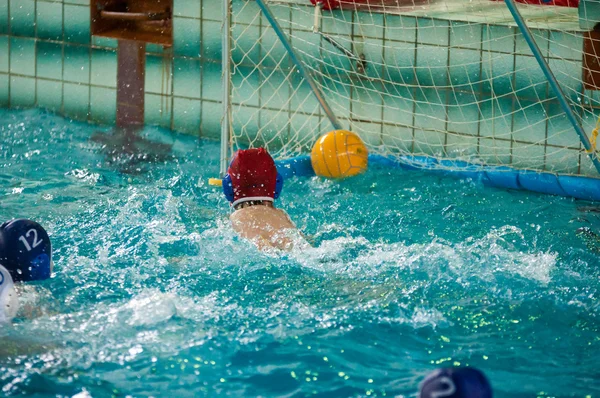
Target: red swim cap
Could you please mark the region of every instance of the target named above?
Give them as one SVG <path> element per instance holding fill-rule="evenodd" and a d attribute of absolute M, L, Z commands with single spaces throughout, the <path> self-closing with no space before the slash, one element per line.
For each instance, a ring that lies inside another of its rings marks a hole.
<path fill-rule="evenodd" d="M 246 201 L 259 200 L 263 200 L 274 201 L 277 177 L 277 170 L 274 161 L 268 152 L 263 148 L 253 148 L 255 149 L 241 150 L 237 151 L 228 169 L 228 173 L 231 178 L 234 196 L 233 206 Z"/>

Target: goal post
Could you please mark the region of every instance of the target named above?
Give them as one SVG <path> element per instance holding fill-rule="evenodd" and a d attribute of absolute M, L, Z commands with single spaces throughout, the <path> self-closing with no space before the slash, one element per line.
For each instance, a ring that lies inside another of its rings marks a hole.
<path fill-rule="evenodd" d="M 595 130 L 600 112 L 600 96 L 589 60 L 597 38 L 580 27 L 581 21 L 577 8 L 521 4 L 517 7 L 564 94 L 564 98 L 589 141 L 586 148 L 503 1 L 473 0 L 414 2 L 402 0 L 336 0 L 319 9 L 309 0 L 271 0 L 266 3 L 280 33 L 255 0 L 232 0 L 230 11 L 231 50 L 226 53 L 230 88 L 230 115 L 229 148 L 264 146 L 280 160 L 308 153 L 317 138 L 334 128 L 307 78 L 312 79 L 341 127 L 359 134 L 372 153 L 405 162 L 421 157 L 434 158 L 427 166 L 441 169 L 510 168 L 572 175 L 599 176 L 595 166 Z M 278 33 L 284 34 L 302 64 L 299 68 Z"/>

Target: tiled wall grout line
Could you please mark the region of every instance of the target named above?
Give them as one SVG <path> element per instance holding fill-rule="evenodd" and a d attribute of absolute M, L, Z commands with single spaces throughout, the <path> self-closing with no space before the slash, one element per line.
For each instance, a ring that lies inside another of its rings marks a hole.
<path fill-rule="evenodd" d="M 263 29 L 262 13 L 258 18 L 258 35 L 260 43 L 258 46 L 258 60 L 262 60 L 263 47 L 261 37 L 262 39 Z M 264 85 L 263 82 L 263 75 L 259 73 L 259 77 L 260 79 L 259 83 L 260 85 L 258 99 L 258 109 L 263 109 L 262 100 L 262 94 Z M 261 114 L 259 112 L 258 119 L 258 130 L 260 135 L 262 127 L 263 119 Z"/>
<path fill-rule="evenodd" d="M 93 121 L 92 110 L 92 90 L 91 86 L 92 78 L 92 47 L 88 46 L 88 85 L 87 83 L 88 91 L 88 105 L 87 118 L 85 118 L 89 121 Z"/>
<path fill-rule="evenodd" d="M 355 27 L 356 11 L 352 11 L 351 16 L 352 20 L 351 21 L 351 31 L 350 29 L 351 45 L 352 51 L 355 52 L 356 50 L 356 37 Z M 354 95 L 355 89 L 352 85 L 349 90 L 349 101 L 350 101 L 349 105 L 350 115 L 354 114 L 353 110 L 354 106 Z M 355 120 L 351 119 L 349 127 L 351 131 L 355 129 L 353 121 Z"/>
<path fill-rule="evenodd" d="M 65 18 L 65 6 L 63 2 L 62 7 L 62 37 L 63 39 L 61 43 L 61 54 L 62 59 L 61 66 L 61 78 L 62 82 L 61 86 L 62 90 L 61 101 L 61 113 L 63 114 L 65 113 L 64 109 L 65 99 L 65 84 L 64 82 L 65 78 L 64 74 L 65 60 L 65 34 L 64 30 Z"/>
<path fill-rule="evenodd" d="M 544 145 L 543 166 L 543 170 L 547 170 L 547 159 L 548 137 L 550 120 L 547 118 L 545 121 L 545 136 Z M 545 97 L 549 99 L 550 91 L 549 85 L 546 81 L 545 86 Z M 550 54 L 550 37 L 548 31 L 548 37 L 546 49 L 548 54 Z M 548 109 L 550 105 L 549 103 L 543 103 L 543 108 L 547 115 L 549 114 Z"/>
<path fill-rule="evenodd" d="M 447 35 L 447 48 L 446 71 L 446 75 L 448 80 L 448 84 L 452 85 L 451 84 L 452 78 L 450 75 L 451 46 L 451 24 L 448 24 Z M 446 103 L 445 112 L 445 126 L 444 130 L 448 132 L 449 120 L 449 108 L 450 94 L 449 90 L 445 90 L 445 105 Z M 444 134 L 444 141 L 443 150 L 444 156 L 448 156 L 448 134 Z"/>
<path fill-rule="evenodd" d="M 75 5 L 84 7 L 88 7 L 87 6 L 80 3 L 71 2 L 67 1 L 57 0 L 36 0 L 36 2 L 53 3 L 60 3 L 70 5 Z"/>
<path fill-rule="evenodd" d="M 9 107 L 13 106 L 12 105 L 12 90 L 11 92 L 12 86 L 11 65 L 12 37 L 11 38 L 12 29 L 10 16 L 11 14 L 11 10 L 10 6 L 11 4 L 10 0 L 8 0 L 7 3 L 8 14 L 7 21 L 8 36 L 7 40 L 8 60 L 8 97 L 7 102 Z"/>
<path fill-rule="evenodd" d="M 287 106 L 288 120 L 292 120 L 292 101 L 288 101 Z M 286 142 L 289 142 L 292 137 L 291 127 L 291 123 L 288 123 Z M 287 29 L 288 36 L 291 38 L 293 33 L 292 24 L 290 23 Z M 292 19 L 292 12 L 291 7 L 288 11 L 288 20 L 291 21 Z M 287 67 L 289 68 L 291 65 L 291 61 L 288 56 L 288 63 Z M 291 95 L 291 89 L 289 92 L 290 92 Z"/>
<path fill-rule="evenodd" d="M 580 153 L 578 157 L 578 162 L 577 173 L 581 173 L 582 163 L 583 159 L 588 157 L 586 153 L 583 149 L 581 143 L 579 143 L 579 149 Z M 582 84 L 581 90 L 581 94 L 582 98 L 585 98 L 585 89 L 583 85 Z M 582 110 L 583 113 L 584 109 L 582 104 L 582 106 L 578 108 Z M 548 125 L 550 122 L 548 119 L 547 121 Z M 549 86 L 547 90 L 550 90 Z M 550 36 L 550 31 L 549 33 L 549 38 Z M 550 40 L 547 41 L 550 43 Z M 591 108 L 594 109 L 594 107 Z M 593 114 L 593 109 L 592 112 Z"/>
<path fill-rule="evenodd" d="M 10 57 L 11 49 L 11 36 L 12 28 L 10 22 L 10 0 L 5 3 L 8 9 L 7 25 L 8 31 L 7 47 L 8 51 L 8 97 L 7 101 L 9 109 L 12 106 L 11 101 L 12 94 L 11 91 L 12 86 L 11 65 L 11 55 Z"/>
<path fill-rule="evenodd" d="M 516 70 L 516 32 L 515 28 L 512 28 L 514 32 L 513 39 L 513 54 L 512 79 L 511 83 L 513 88 L 516 87 L 516 73 L 513 72 Z M 514 131 L 515 121 L 515 102 L 519 100 L 515 98 L 512 99 L 511 122 L 511 131 Z M 514 141 L 511 134 L 510 149 L 510 158 L 509 163 L 513 163 L 514 149 Z"/>
<path fill-rule="evenodd" d="M 414 152 L 415 148 L 416 130 L 415 124 L 416 122 L 417 100 L 416 102 L 417 89 L 416 84 L 412 89 L 412 123 L 412 139 L 410 152 Z M 416 68 L 418 67 L 417 63 L 418 57 L 418 43 L 417 45 L 418 35 L 416 27 L 414 33 L 414 59 L 413 78 L 417 82 Z M 417 19 L 415 17 L 415 27 L 417 23 Z"/>
<path fill-rule="evenodd" d="M 384 15 L 382 18 L 382 24 L 383 28 L 381 42 L 382 40 L 382 63 L 380 72 L 380 76 L 384 77 L 384 65 L 386 57 L 387 39 L 387 33 L 388 23 L 387 19 Z M 380 126 L 379 133 L 380 137 L 379 142 L 380 145 L 384 145 L 384 125 L 382 122 Z M 383 121 L 385 112 L 385 104 L 382 98 L 381 104 L 380 115 L 380 120 Z"/>
<path fill-rule="evenodd" d="M 106 49 L 115 50 L 114 47 L 98 45 L 93 43 L 89 44 L 85 44 L 73 42 L 67 42 L 73 46 L 90 47 L 101 49 Z M 556 56 L 550 56 L 545 59 L 552 60 L 564 60 L 578 62 L 582 62 L 579 59 L 567 58 Z M 387 42 L 394 44 L 400 43 L 409 44 L 415 44 L 410 41 L 406 41 L 387 39 Z M 175 58 L 194 59 L 202 59 L 202 57 L 196 57 L 185 55 L 174 55 Z M 490 50 L 489 53 L 494 54 L 511 54 L 511 52 L 507 52 Z M 22 38 L 37 39 L 31 36 L 11 35 L 11 37 Z M 427 43 L 427 46 L 433 47 L 446 48 L 446 46 L 435 44 Z M 452 48 L 468 50 L 472 50 L 472 47 L 453 46 Z M 39 40 L 45 42 L 61 42 L 60 40 L 44 39 L 38 39 Z M 164 54 L 161 52 L 146 51 L 146 54 L 159 55 Z M 529 54 L 519 54 L 520 57 L 534 58 L 534 56 Z M 378 40 L 381 38 L 371 37 L 365 36 L 365 39 Z M 303 31 L 307 33 L 313 33 L 309 31 Z M 299 31 L 293 31 L 297 33 Z"/>
<path fill-rule="evenodd" d="M 173 55 L 171 58 L 171 68 L 170 91 L 170 95 L 167 100 L 170 102 L 170 106 L 169 125 L 172 130 L 175 126 L 175 86 L 174 84 L 176 72 L 177 74 L 175 59 L 175 42 L 173 42 Z M 176 29 L 175 4 L 172 5 L 174 6 L 173 13 L 173 36 Z M 199 6 L 202 7 L 202 2 Z M 178 15 L 177 18 L 181 18 Z M 164 68 L 164 65 L 161 66 Z"/>
<path fill-rule="evenodd" d="M 201 70 L 202 82 L 205 75 L 204 73 L 206 58 L 204 43 L 204 33 L 205 23 L 208 19 L 205 19 L 204 6 L 204 0 L 200 0 L 200 39 L 201 43 L 200 50 L 200 57 L 202 60 L 201 66 Z M 201 104 L 200 115 L 199 132 L 198 136 L 200 140 L 204 135 L 204 128 L 205 124 L 203 108 L 202 104 L 205 102 L 203 87 L 201 87 Z M 221 76 L 223 76 L 223 71 L 221 71 Z M 217 21 L 222 24 L 222 21 Z"/>
<path fill-rule="evenodd" d="M 321 126 L 325 123 L 325 116 L 320 106 L 318 108 L 318 114 L 319 126 Z M 324 39 L 322 35 L 319 35 L 319 43 L 318 41 L 319 49 L 319 55 L 322 60 L 323 58 L 323 45 Z M 322 69 L 322 65 L 319 65 L 319 72 L 323 73 L 324 72 Z M 318 29 L 322 29 L 322 18 L 321 21 L 321 25 Z"/>
<path fill-rule="evenodd" d="M 170 111 L 170 120 L 169 124 L 171 129 L 174 129 L 174 118 L 175 110 L 174 106 L 175 102 L 175 94 L 174 85 L 176 69 L 175 68 L 175 59 L 173 56 L 171 59 L 171 64 L 170 95 L 170 104 L 171 102 Z"/>
<path fill-rule="evenodd" d="M 478 81 L 479 89 L 479 98 L 483 98 L 483 86 L 482 82 L 483 74 L 483 48 L 482 44 L 484 39 L 484 33 L 482 27 L 480 35 L 479 58 L 479 83 Z M 483 114 L 480 108 L 478 108 L 478 118 L 477 139 L 477 143 L 476 152 L 478 156 L 481 156 L 481 127 L 483 116 Z"/>
<path fill-rule="evenodd" d="M 38 103 L 38 99 L 37 68 L 37 42 L 36 40 L 38 36 L 37 10 L 37 0 L 34 3 L 34 38 L 35 36 L 34 43 L 34 60 L 35 58 L 34 67 L 34 76 L 35 80 L 34 89 L 34 104 L 36 107 Z"/>

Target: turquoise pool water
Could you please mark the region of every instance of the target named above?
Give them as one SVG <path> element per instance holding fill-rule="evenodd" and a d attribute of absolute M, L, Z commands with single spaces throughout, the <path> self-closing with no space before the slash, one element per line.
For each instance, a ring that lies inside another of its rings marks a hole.
<path fill-rule="evenodd" d="M 0 395 L 105 397 L 112 396 L 413 396 L 422 377 L 437 366 L 470 365 L 482 369 L 490 379 L 497 397 L 596 397 L 600 392 L 597 361 L 600 353 L 599 242 L 576 235 L 580 226 L 600 231 L 600 215 L 592 204 L 564 198 L 486 188 L 475 182 L 442 178 L 419 172 L 372 167 L 367 174 L 341 183 L 306 177 L 288 180 L 280 202 L 300 228 L 315 239 L 315 248 L 299 253 L 262 253 L 233 234 L 227 224 L 228 206 L 221 194 L 205 184 L 218 170 L 218 144 L 156 129 L 145 129 L 145 135 L 170 147 L 172 156 L 144 159 L 143 155 L 110 153 L 89 138 L 101 129 L 37 111 L 0 110 L 0 221 L 14 217 L 33 218 L 47 227 L 54 244 L 55 275 L 51 280 L 37 283 L 43 315 L 0 327 Z"/>

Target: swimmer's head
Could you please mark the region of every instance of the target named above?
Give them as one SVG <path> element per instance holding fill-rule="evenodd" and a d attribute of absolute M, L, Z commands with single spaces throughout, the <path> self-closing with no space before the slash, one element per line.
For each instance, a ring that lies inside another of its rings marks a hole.
<path fill-rule="evenodd" d="M 0 262 L 10 273 L 14 282 L 23 282 L 48 279 L 52 271 L 52 253 L 51 242 L 45 229 L 36 222 L 24 219 L 17 219 L 6 222 L 0 226 Z"/>
<path fill-rule="evenodd" d="M 492 393 L 491 386 L 482 372 L 474 368 L 466 367 L 454 368 L 439 369 L 433 372 L 426 377 L 421 384 L 420 389 L 419 398 L 433 398 L 437 397 L 458 398 L 492 398 Z"/>
<path fill-rule="evenodd" d="M 228 169 L 228 176 L 225 177 L 223 184 L 224 193 L 234 207 L 242 203 L 252 201 L 265 201 L 272 202 L 279 197 L 283 184 L 283 180 L 278 173 L 274 161 L 268 152 L 263 148 L 253 148 L 255 149 L 241 150 L 237 151 Z"/>

